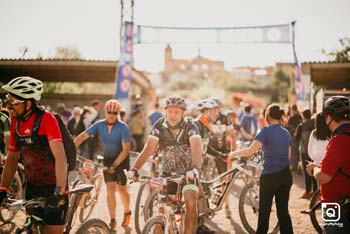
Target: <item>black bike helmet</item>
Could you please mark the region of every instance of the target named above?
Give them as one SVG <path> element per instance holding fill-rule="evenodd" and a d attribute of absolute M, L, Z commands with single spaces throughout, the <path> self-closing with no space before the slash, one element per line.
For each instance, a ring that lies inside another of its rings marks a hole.
<path fill-rule="evenodd" d="M 350 103 L 349 98 L 348 98 L 344 96 L 332 96 L 326 100 L 323 106 L 323 113 L 326 114 L 337 114 L 346 113 L 350 112 Z"/>
<path fill-rule="evenodd" d="M 164 108 L 171 107 L 179 107 L 183 109 L 184 110 L 186 110 L 187 106 L 187 104 L 185 102 L 184 98 L 180 97 L 182 96 L 175 95 L 173 95 L 167 98 L 165 103 Z"/>

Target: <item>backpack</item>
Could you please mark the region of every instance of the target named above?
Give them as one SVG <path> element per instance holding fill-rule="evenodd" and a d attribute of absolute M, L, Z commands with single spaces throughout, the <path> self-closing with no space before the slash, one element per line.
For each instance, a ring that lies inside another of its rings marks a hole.
<path fill-rule="evenodd" d="M 5 139 L 4 135 L 5 127 L 4 122 L 7 122 L 8 127 L 9 126 L 9 122 L 8 115 L 7 117 L 4 113 L 0 112 L 0 153 L 2 154 L 6 154 L 6 150 Z"/>
<path fill-rule="evenodd" d="M 71 171 L 75 169 L 76 165 L 77 158 L 76 151 L 76 147 L 74 143 L 72 135 L 70 133 L 64 123 L 59 114 L 55 113 L 53 113 L 53 114 L 56 119 L 58 123 L 62 138 L 62 141 L 67 159 L 68 167 L 68 171 Z M 36 113 L 36 118 L 33 126 L 31 138 L 34 143 L 38 142 L 41 144 L 43 144 L 39 142 L 44 142 L 39 138 L 38 132 L 42 117 L 45 112 L 45 110 L 39 109 Z M 47 143 L 47 139 L 45 139 L 46 141 Z"/>

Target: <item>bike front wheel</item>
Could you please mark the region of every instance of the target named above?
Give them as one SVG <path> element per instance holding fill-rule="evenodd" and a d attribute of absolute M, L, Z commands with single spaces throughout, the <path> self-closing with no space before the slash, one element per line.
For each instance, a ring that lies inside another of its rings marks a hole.
<path fill-rule="evenodd" d="M 251 182 L 244 187 L 240 195 L 239 202 L 239 213 L 242 223 L 245 228 L 250 234 L 254 234 L 258 225 L 259 203 L 259 185 L 255 182 Z M 269 229 L 268 233 L 273 234 L 278 233 L 279 227 L 275 207 L 275 203 L 273 200 L 272 204 L 271 209 Z M 272 217 L 275 220 L 271 220 Z"/>
<path fill-rule="evenodd" d="M 153 234 L 164 233 L 165 231 L 166 221 L 164 216 L 158 215 L 157 215 L 148 220 L 145 225 L 142 231 L 142 234 Z"/>
<path fill-rule="evenodd" d="M 143 228 L 146 221 L 145 214 L 144 216 L 145 207 L 145 203 L 147 198 L 147 194 L 149 190 L 148 186 L 145 185 L 147 184 L 141 184 L 141 185 L 139 188 L 136 200 L 135 207 L 135 212 L 134 210 L 135 216 L 134 214 L 135 229 L 137 233 L 138 234 L 140 234 L 142 229 Z"/>
<path fill-rule="evenodd" d="M 109 234 L 110 232 L 110 230 L 108 226 L 104 221 L 100 219 L 95 218 L 89 220 L 84 223 L 77 229 L 76 234 L 86 234 L 90 233 L 99 234 Z"/>
<path fill-rule="evenodd" d="M 321 206 L 321 201 L 320 192 L 318 189 L 313 195 L 310 202 L 310 218 L 313 226 L 318 233 L 322 234 L 323 232 L 323 230 L 320 224 L 321 222 L 322 224 Z"/>
<path fill-rule="evenodd" d="M 20 176 L 16 173 L 10 186 L 10 188 L 9 197 L 13 198 L 20 199 L 23 197 L 22 182 Z M 5 223 L 10 222 L 15 216 L 17 212 L 18 211 L 10 211 L 9 209 L 0 206 L 0 220 Z"/>

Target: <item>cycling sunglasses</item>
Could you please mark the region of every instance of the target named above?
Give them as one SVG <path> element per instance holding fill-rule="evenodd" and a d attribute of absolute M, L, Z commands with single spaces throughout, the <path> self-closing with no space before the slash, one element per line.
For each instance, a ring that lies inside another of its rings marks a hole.
<path fill-rule="evenodd" d="M 107 111 L 107 114 L 116 115 L 120 114 L 118 113 L 120 112 L 112 111 Z"/>
<path fill-rule="evenodd" d="M 18 105 L 18 104 L 26 102 L 24 101 L 26 100 L 21 100 L 10 98 L 7 94 L 6 99 L 6 103 L 12 106 Z"/>

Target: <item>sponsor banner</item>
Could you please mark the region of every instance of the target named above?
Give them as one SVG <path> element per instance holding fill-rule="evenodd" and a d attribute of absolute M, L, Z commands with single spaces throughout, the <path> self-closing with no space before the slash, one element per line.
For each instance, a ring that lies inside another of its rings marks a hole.
<path fill-rule="evenodd" d="M 131 22 L 125 22 L 124 27 L 125 27 L 124 34 L 122 37 L 121 44 L 121 49 L 117 75 L 116 80 L 116 84 L 117 86 L 115 98 L 119 100 L 122 99 L 128 99 L 129 97 L 129 92 L 131 85 L 132 63 L 133 41 L 133 23 Z"/>
<path fill-rule="evenodd" d="M 212 43 L 292 43 L 291 34 L 291 24 L 283 24 L 281 25 L 260 26 L 248 27 L 238 27 L 216 28 L 183 28 L 161 27 L 137 25 L 135 35 L 135 43 Z"/>

